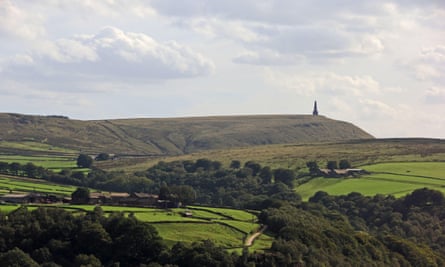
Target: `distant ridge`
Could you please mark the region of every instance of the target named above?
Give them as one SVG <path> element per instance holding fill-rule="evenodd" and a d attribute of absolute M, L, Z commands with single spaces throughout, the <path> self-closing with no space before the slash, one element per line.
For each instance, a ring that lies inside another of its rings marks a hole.
<path fill-rule="evenodd" d="M 101 152 L 132 155 L 178 155 L 212 149 L 219 149 L 267 144 L 306 143 L 363 139 L 375 138 L 351 123 L 330 119 L 323 116 L 299 115 L 264 115 L 193 117 L 183 118 L 147 118 L 85 121 L 73 120 L 63 116 L 40 116 L 4 113 L 0 113 L 0 139 L 7 141 L 31 141 L 42 142 L 57 146 L 94 153 Z"/>

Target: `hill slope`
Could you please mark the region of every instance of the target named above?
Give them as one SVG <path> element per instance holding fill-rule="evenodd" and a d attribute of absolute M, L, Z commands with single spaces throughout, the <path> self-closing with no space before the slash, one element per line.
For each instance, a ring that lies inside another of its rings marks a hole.
<path fill-rule="evenodd" d="M 211 149 L 218 149 L 266 144 L 307 143 L 326 141 L 337 141 L 357 139 L 368 139 L 373 137 L 359 128 L 349 123 L 330 119 L 322 116 L 298 115 L 270 115 L 203 117 L 152 119 L 128 119 L 83 121 L 54 116 L 37 116 L 14 114 L 0 114 L 0 136 L 1 140 L 16 141 L 30 140 L 47 143 L 56 146 L 96 153 L 103 152 L 122 154 L 153 155 L 175 155 Z"/>

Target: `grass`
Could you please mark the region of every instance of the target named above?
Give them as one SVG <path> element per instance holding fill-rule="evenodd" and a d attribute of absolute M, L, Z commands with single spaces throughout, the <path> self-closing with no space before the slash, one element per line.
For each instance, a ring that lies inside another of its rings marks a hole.
<path fill-rule="evenodd" d="M 219 223 L 226 224 L 235 228 L 245 233 L 245 234 L 249 234 L 254 232 L 258 230 L 260 227 L 261 226 L 257 223 L 247 222 L 243 221 L 229 220 L 218 220 L 217 222 Z"/>
<path fill-rule="evenodd" d="M 324 166 L 328 160 L 333 160 L 348 159 L 355 167 L 386 162 L 423 162 L 427 161 L 432 162 L 436 161 L 441 162 L 445 161 L 445 140 L 427 139 L 373 139 L 369 140 L 315 143 L 309 144 L 283 144 L 265 145 L 204 151 L 185 155 L 165 157 L 155 157 L 131 159 L 122 159 L 110 162 L 105 167 L 110 170 L 124 170 L 128 172 L 145 170 L 162 160 L 168 162 L 179 160 L 196 160 L 200 158 L 206 158 L 222 162 L 225 167 L 229 167 L 231 160 L 239 160 L 243 163 L 252 160 L 257 162 L 264 166 L 268 166 L 272 168 L 285 168 L 298 169 L 305 168 L 308 161 L 317 161 L 320 166 Z"/>
<path fill-rule="evenodd" d="M 205 207 L 199 206 L 189 206 L 193 211 L 194 213 L 194 209 L 206 210 L 207 211 L 225 216 L 234 219 L 232 220 L 245 221 L 249 221 L 256 220 L 256 216 L 253 214 L 243 210 L 240 210 L 225 208 Z"/>
<path fill-rule="evenodd" d="M 435 177 L 445 179 L 445 162 L 398 162 L 394 163 L 384 163 L 367 166 L 362 167 L 371 172 L 388 172 L 398 174 L 405 174 L 421 176 Z"/>
<path fill-rule="evenodd" d="M 271 236 L 263 233 L 262 235 L 261 235 L 256 239 L 251 247 L 249 247 L 249 252 L 259 251 L 263 251 L 268 249 L 271 247 L 272 243 L 274 240 L 275 239 Z"/>
<path fill-rule="evenodd" d="M 186 118 L 150 118 L 107 120 L 84 121 L 50 117 L 0 113 L 0 127 L 2 131 L 0 138 L 9 142 L 31 142 L 35 149 L 49 149 L 53 146 L 66 148 L 72 151 L 81 151 L 85 153 L 98 153 L 103 152 L 130 155 L 175 155 L 211 149 L 219 149 L 275 143 L 315 142 L 330 140 L 344 140 L 354 138 L 372 138 L 369 134 L 351 124 L 334 120 L 321 116 L 316 117 L 308 115 L 265 115 L 194 117 Z M 36 143 L 48 144 L 48 147 L 38 147 Z M 10 147 L 6 149 L 20 149 Z"/>
<path fill-rule="evenodd" d="M 194 217 L 184 217 L 180 214 L 187 210 L 182 208 L 167 210 L 154 208 L 134 207 L 112 206 L 101 206 L 102 210 L 107 214 L 114 212 L 124 212 L 127 216 L 131 213 L 139 220 L 152 224 L 158 231 L 160 235 L 168 246 L 171 246 L 178 242 L 191 243 L 206 240 L 210 240 L 218 245 L 228 249 L 236 249 L 242 247 L 244 239 L 247 235 L 259 229 L 259 224 L 235 219 L 230 219 L 226 216 L 221 215 L 222 210 L 225 214 L 230 214 L 240 219 L 251 218 L 252 214 L 247 212 L 236 210 L 232 210 L 224 208 L 195 207 L 192 211 Z M 71 212 L 80 212 L 93 211 L 96 205 L 39 205 L 27 205 L 28 209 L 33 210 L 40 206 L 49 207 L 57 207 L 65 209 Z M 21 206 L 7 205 L 0 205 L 0 211 L 8 213 L 16 209 Z M 270 247 L 272 240 L 264 240 L 259 242 L 256 248 L 265 247 Z M 202 208 L 206 210 L 196 210 Z"/>
<path fill-rule="evenodd" d="M 126 213 L 133 212 L 135 213 L 140 212 L 146 212 L 163 211 L 158 209 L 153 208 L 139 207 L 116 206 L 100 206 L 103 211 L 106 212 L 128 212 Z M 94 205 L 65 205 L 62 207 L 67 208 L 81 209 L 87 211 L 93 211 L 96 206 Z"/>
<path fill-rule="evenodd" d="M 52 194 L 63 195 L 69 195 L 77 189 L 75 186 L 63 185 L 56 184 L 50 183 L 44 180 L 16 177 L 12 177 L 0 176 L 0 188 L 6 193 L 5 191 L 10 192 L 10 191 L 15 192 L 35 192 Z"/>
<path fill-rule="evenodd" d="M 9 213 L 19 208 L 21 206 L 17 205 L 11 205 L 7 204 L 9 205 L 0 205 L 0 212 L 3 213 Z"/>
<path fill-rule="evenodd" d="M 154 226 L 168 245 L 172 245 L 177 242 L 191 243 L 206 240 L 210 240 L 220 246 L 225 248 L 242 247 L 244 235 L 240 232 L 224 225 L 213 223 L 163 223 L 161 224 L 152 224 Z"/>
<path fill-rule="evenodd" d="M 425 187 L 445 192 L 445 162 L 401 162 L 397 163 L 385 163 L 363 166 L 364 169 L 372 173 L 369 175 L 365 175 L 359 178 L 323 178 L 321 177 L 313 179 L 308 182 L 297 187 L 296 190 L 302 197 L 305 200 L 309 199 L 312 195 L 318 191 L 324 191 L 333 195 L 345 195 L 351 192 L 358 192 L 362 194 L 371 196 L 376 194 L 393 195 L 397 197 L 403 196 L 417 189 Z"/>
<path fill-rule="evenodd" d="M 24 150 L 36 152 L 50 152 L 57 153 L 70 154 L 74 155 L 78 153 L 76 150 L 64 148 L 56 146 L 51 145 L 46 143 L 29 141 L 18 141 L 14 142 L 6 141 L 1 141 L 0 144 L 0 150 L 3 149 L 9 149 Z"/>
<path fill-rule="evenodd" d="M 219 214 L 215 213 L 210 211 L 193 209 L 194 210 L 190 210 L 192 213 L 194 218 L 198 218 L 206 220 L 215 220 L 226 219 L 229 217 Z M 172 210 L 178 213 L 180 212 L 184 212 L 184 209 L 174 209 Z"/>
<path fill-rule="evenodd" d="M 197 218 L 189 217 L 184 217 L 180 214 L 175 212 L 155 211 L 151 211 L 153 212 L 138 213 L 134 213 L 134 216 L 139 220 L 147 222 L 202 222 L 202 220 Z"/>
<path fill-rule="evenodd" d="M 16 162 L 24 165 L 30 162 L 35 165 L 43 167 L 55 171 L 65 169 L 77 169 L 77 164 L 76 159 L 71 157 L 51 156 L 52 157 L 46 156 L 31 156 L 9 155 L 0 155 L 0 161 L 11 163 Z"/>

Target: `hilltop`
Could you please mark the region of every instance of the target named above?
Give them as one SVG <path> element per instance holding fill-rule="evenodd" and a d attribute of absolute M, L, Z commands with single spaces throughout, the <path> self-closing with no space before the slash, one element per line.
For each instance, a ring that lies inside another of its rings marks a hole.
<path fill-rule="evenodd" d="M 297 115 L 268 115 L 234 116 L 197 117 L 181 118 L 148 118 L 84 121 L 71 119 L 61 116 L 42 116 L 2 113 L 0 117 L 0 139 L 6 141 L 31 141 L 44 143 L 55 146 L 91 153 L 103 152 L 130 155 L 178 155 L 213 149 L 221 149 L 270 144 L 303 143 L 328 142 L 361 139 L 372 139 L 371 135 L 350 123 L 331 119 L 323 116 Z"/>

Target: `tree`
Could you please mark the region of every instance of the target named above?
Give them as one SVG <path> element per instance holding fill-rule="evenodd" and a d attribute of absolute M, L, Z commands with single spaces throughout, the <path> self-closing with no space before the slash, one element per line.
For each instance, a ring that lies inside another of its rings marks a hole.
<path fill-rule="evenodd" d="M 340 160 L 339 164 L 339 168 L 342 169 L 346 169 L 351 168 L 351 165 L 349 161 L 345 159 L 341 159 L 343 160 Z"/>
<path fill-rule="evenodd" d="M 194 203 L 196 199 L 196 192 L 191 186 L 185 185 L 180 185 L 178 186 L 173 186 L 170 188 L 172 193 L 176 195 L 177 195 L 178 201 L 180 201 L 182 204 L 187 205 Z"/>
<path fill-rule="evenodd" d="M 39 265 L 38 263 L 34 261 L 31 257 L 20 249 L 16 247 L 12 249 L 6 252 L 7 253 L 0 254 L 0 262 L 2 266 L 12 266 L 35 267 L 33 266 L 38 267 Z"/>
<path fill-rule="evenodd" d="M 12 162 L 14 163 L 9 164 L 10 172 L 11 170 L 12 174 L 17 176 L 19 173 L 19 172 L 22 168 L 21 164 L 16 162 Z"/>
<path fill-rule="evenodd" d="M 73 172 L 71 175 L 71 177 L 77 179 L 81 181 L 84 181 L 86 177 L 85 176 L 84 172 L 78 171 L 77 172 Z"/>
<path fill-rule="evenodd" d="M 110 158 L 109 154 L 105 153 L 101 153 L 97 155 L 95 159 L 98 161 L 104 161 L 110 159 Z"/>
<path fill-rule="evenodd" d="M 253 161 L 249 161 L 244 164 L 244 167 L 249 168 L 252 170 L 252 175 L 255 176 L 259 173 L 261 169 L 261 165 L 260 164 Z"/>
<path fill-rule="evenodd" d="M 327 163 L 327 167 L 329 170 L 333 170 L 338 168 L 337 165 L 337 161 L 328 161 Z"/>
<path fill-rule="evenodd" d="M 203 159 L 198 159 L 195 164 L 195 166 L 198 170 L 198 168 L 202 168 L 203 170 L 208 171 L 210 170 L 212 166 L 212 162 L 211 160 L 202 158 Z"/>
<path fill-rule="evenodd" d="M 93 160 L 91 157 L 85 154 L 80 154 L 77 159 L 77 166 L 81 168 L 90 168 L 92 166 Z"/>
<path fill-rule="evenodd" d="M 75 262 L 75 266 L 85 266 L 94 267 L 98 267 L 102 266 L 101 261 L 98 259 L 93 255 L 92 255 L 81 254 L 77 255 L 74 262 Z"/>
<path fill-rule="evenodd" d="M 9 164 L 6 162 L 0 162 L 0 173 L 2 173 L 7 174 L 9 170 Z"/>
<path fill-rule="evenodd" d="M 37 176 L 37 166 L 30 162 L 23 167 L 24 172 L 26 173 L 27 177 L 34 178 L 38 177 Z"/>
<path fill-rule="evenodd" d="M 273 174 L 271 168 L 267 166 L 262 168 L 259 175 L 263 184 L 270 184 L 272 181 Z"/>
<path fill-rule="evenodd" d="M 162 200 L 169 200 L 171 195 L 171 193 L 169 187 L 166 185 L 162 185 L 159 190 L 159 199 Z"/>
<path fill-rule="evenodd" d="M 89 202 L 89 198 L 90 192 L 88 188 L 81 187 L 79 188 L 71 194 L 72 202 L 76 204 L 86 204 Z"/>
<path fill-rule="evenodd" d="M 293 183 L 296 177 L 295 173 L 292 170 L 280 168 L 273 171 L 274 174 L 275 182 L 281 182 L 292 188 L 293 187 Z"/>
<path fill-rule="evenodd" d="M 318 172 L 319 168 L 319 167 L 316 161 L 309 161 L 311 162 L 307 162 L 306 165 L 309 169 L 310 173 L 314 173 Z"/>
<path fill-rule="evenodd" d="M 230 168 L 235 169 L 239 169 L 241 165 L 241 162 L 238 160 L 232 160 L 231 165 L 230 163 Z"/>

